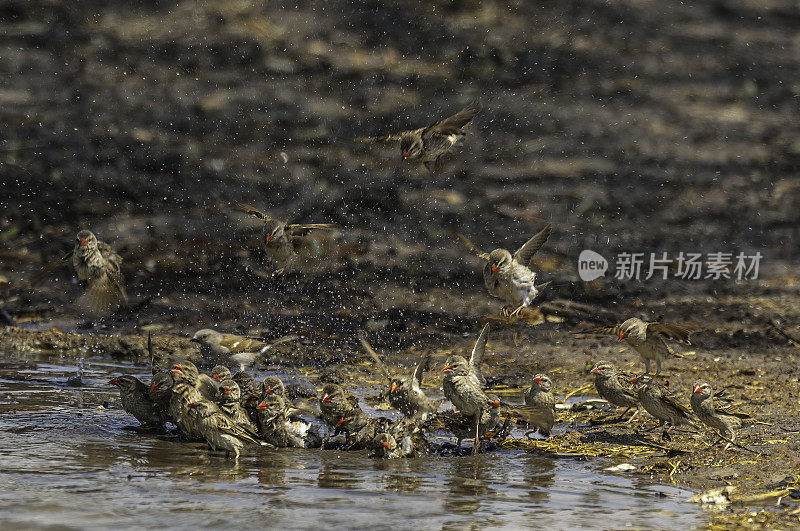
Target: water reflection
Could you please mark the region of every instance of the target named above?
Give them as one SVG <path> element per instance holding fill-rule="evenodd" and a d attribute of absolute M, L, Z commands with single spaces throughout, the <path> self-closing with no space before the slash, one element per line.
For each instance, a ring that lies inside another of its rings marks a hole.
<path fill-rule="evenodd" d="M 311 450 L 272 450 L 253 448 L 236 462 L 202 444 L 181 442 L 172 436 L 122 429 L 134 421 L 118 408 L 116 390 L 106 385 L 109 375 L 124 369 L 104 359 L 90 360 L 83 366 L 85 387 L 66 387 L 66 377 L 74 373 L 75 366 L 39 359 L 34 365 L 5 357 L 0 358 L 0 378 L 4 388 L 0 403 L 0 470 L 5 480 L 0 488 L 0 527 L 25 526 L 34 521 L 43 526 L 106 527 L 198 527 L 267 525 L 294 528 L 318 526 L 321 518 L 328 527 L 401 527 L 480 528 L 500 526 L 604 527 L 598 516 L 614 517 L 615 527 L 697 527 L 704 523 L 698 509 L 682 501 L 689 493 L 625 476 L 609 476 L 599 471 L 603 463 L 553 460 L 517 452 L 498 452 L 472 457 L 434 457 L 398 460 L 369 459 L 365 453 Z M 88 503 L 87 493 L 94 499 L 113 500 L 113 503 Z M 110 410 L 101 406 L 110 401 Z"/>

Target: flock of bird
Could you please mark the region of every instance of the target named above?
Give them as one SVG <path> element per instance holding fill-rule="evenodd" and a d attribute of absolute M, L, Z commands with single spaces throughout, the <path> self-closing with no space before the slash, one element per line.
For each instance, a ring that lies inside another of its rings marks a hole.
<path fill-rule="evenodd" d="M 439 403 L 428 399 L 422 389 L 423 373 L 430 368 L 430 356 L 424 358 L 410 375 L 393 375 L 363 337 L 362 343 L 384 372 L 389 384 L 386 395 L 391 405 L 404 415 L 400 421 L 366 415 L 357 398 L 336 383 L 326 383 L 319 396 L 315 388 L 270 376 L 258 385 L 246 370 L 256 362 L 265 344 L 207 329 L 197 331 L 192 340 L 200 344 L 203 362 L 215 366 L 209 375 L 201 373 L 191 361 L 178 361 L 163 371 L 155 371 L 149 387 L 132 376 L 118 376 L 110 382 L 119 386 L 123 407 L 144 425 L 162 427 L 171 422 L 185 437 L 207 441 L 211 447 L 237 456 L 247 444 L 281 447 L 319 447 L 336 443 L 347 449 L 368 449 L 384 457 L 420 455 L 432 449 L 426 434 L 445 429 L 456 437 L 460 448 L 462 439 L 473 439 L 472 453 L 478 452 L 483 439 L 507 435 L 512 419 L 548 437 L 557 419 L 552 381 L 546 374 L 535 375 L 523 405 L 507 404 L 485 390 L 487 384 L 481 372 L 490 327 L 484 326 L 468 359 L 455 354 L 444 361 L 442 392 L 456 409 L 439 412 Z M 700 380 L 693 385 L 689 409 L 656 379 L 664 360 L 677 355 L 665 343 L 664 338 L 689 343 L 690 328 L 677 324 L 649 323 L 633 317 L 616 326 L 586 330 L 581 333 L 612 333 L 639 353 L 646 366 L 643 375 L 631 375 L 618 370 L 608 361 L 599 361 L 592 369 L 598 394 L 615 406 L 628 409 L 644 410 L 666 426 L 665 438 L 673 426 L 696 425 L 692 414 L 731 443 L 736 431 L 749 416 L 735 411 L 727 398 Z M 536 285 L 536 274 L 531 268 L 531 258 L 547 241 L 552 230 L 549 224 L 513 253 L 501 247 L 485 254 L 462 235 L 457 235 L 468 249 L 484 261 L 483 278 L 489 293 L 507 302 L 501 313 L 511 319 L 533 303 L 547 283 Z M 77 306 L 90 315 L 105 316 L 128 303 L 121 271 L 122 258 L 107 244 L 98 240 L 92 232 L 84 229 L 77 234 L 73 252 L 54 265 L 71 262 L 84 289 Z M 482 107 L 477 101 L 453 115 L 430 126 L 381 137 L 354 139 L 358 142 L 399 142 L 403 160 L 421 161 L 431 173 L 443 168 L 443 156 L 465 136 L 465 129 Z M 293 265 L 303 250 L 315 246 L 314 232 L 336 230 L 335 224 L 292 224 L 277 220 L 249 205 L 237 205 L 232 208 L 263 221 L 262 245 L 277 275 Z M 655 375 L 650 374 L 652 361 L 656 363 Z"/>
<path fill-rule="evenodd" d="M 193 362 L 181 360 L 160 371 L 153 361 L 153 377 L 149 387 L 132 375 L 120 375 L 108 382 L 119 387 L 122 407 L 145 427 L 165 429 L 169 422 L 187 439 L 205 441 L 212 448 L 237 457 L 247 445 L 304 448 L 337 448 L 347 450 L 368 450 L 378 457 L 413 457 L 436 451 L 429 435 L 444 431 L 456 436 L 458 452 L 464 439 L 473 439 L 472 454 L 479 453 L 483 440 L 504 439 L 515 424 L 528 429 L 527 436 L 536 433 L 548 438 L 556 422 L 556 401 L 550 376 L 536 373 L 524 397 L 525 404 L 508 404 L 488 392 L 482 370 L 490 328 L 487 323 L 475 343 L 469 357 L 449 355 L 442 366 L 442 393 L 455 409 L 440 411 L 442 400 L 431 400 L 423 390 L 423 374 L 431 368 L 431 355 L 424 356 L 410 374 L 394 373 L 362 335 L 361 343 L 387 381 L 386 401 L 403 416 L 398 420 L 367 415 L 356 396 L 337 383 L 325 382 L 320 392 L 306 379 L 291 378 L 285 381 L 272 374 L 258 384 L 246 368 L 256 363 L 260 354 L 271 346 L 254 339 L 201 329 L 191 339 L 199 344 L 203 364 L 217 363 L 208 374 L 201 373 Z M 668 438 L 671 427 L 685 425 L 697 427 L 692 414 L 732 445 L 736 430 L 751 417 L 734 410 L 730 399 L 722 393 L 715 393 L 709 384 L 699 380 L 693 385 L 689 409 L 648 371 L 638 376 L 621 371 L 608 361 L 599 361 L 591 368 L 597 393 L 612 405 L 625 409 L 617 420 L 621 420 L 630 409 L 637 408 L 627 422 L 631 422 L 642 409 L 667 427 L 661 436 Z M 647 363 L 653 358 L 659 363 L 664 357 L 677 355 L 668 348 L 661 335 L 688 336 L 688 329 L 677 324 L 645 323 L 633 317 L 616 327 L 587 330 L 581 333 L 616 331 L 619 339 L 628 341 Z M 261 346 L 259 351 L 239 352 Z"/>

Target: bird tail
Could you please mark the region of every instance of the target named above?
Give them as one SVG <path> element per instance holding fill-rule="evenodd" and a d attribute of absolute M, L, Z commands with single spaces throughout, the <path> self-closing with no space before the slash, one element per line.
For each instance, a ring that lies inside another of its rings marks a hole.
<path fill-rule="evenodd" d="M 463 235 L 459 233 L 455 234 L 467 248 L 469 250 L 474 254 L 485 261 L 489 261 L 489 255 L 483 252 L 479 249 L 467 238 Z"/>
<path fill-rule="evenodd" d="M 537 291 L 538 292 L 542 291 L 542 290 L 553 282 L 552 280 L 551 280 L 538 285 L 534 285 L 534 287 Z"/>
<path fill-rule="evenodd" d="M 127 300 L 124 291 L 120 291 L 116 285 L 105 277 L 101 277 L 94 281 L 91 285 L 78 299 L 76 303 L 79 308 L 86 313 L 98 317 L 104 317 L 109 315 L 119 308 Z"/>
<path fill-rule="evenodd" d="M 397 141 L 401 141 L 403 134 L 395 134 L 393 135 L 389 135 L 377 137 L 358 137 L 351 140 L 356 143 L 383 143 Z"/>

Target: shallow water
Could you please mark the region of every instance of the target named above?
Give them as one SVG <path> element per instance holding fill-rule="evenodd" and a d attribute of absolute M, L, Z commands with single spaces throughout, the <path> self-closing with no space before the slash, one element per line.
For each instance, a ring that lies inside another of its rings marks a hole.
<path fill-rule="evenodd" d="M 704 523 L 702 511 L 685 501 L 689 491 L 603 471 L 609 461 L 554 460 L 518 452 L 501 451 L 475 457 L 435 457 L 395 460 L 370 459 L 363 453 L 313 450 L 255 450 L 234 461 L 201 445 L 178 442 L 168 437 L 130 431 L 122 428 L 137 421 L 120 410 L 116 388 L 106 385 L 109 378 L 121 372 L 138 373 L 146 380 L 147 370 L 96 357 L 82 362 L 83 387 L 69 387 L 65 381 L 77 371 L 74 361 L 46 355 L 3 355 L 0 366 L 0 527 L 15 525 L 50 527 L 210 527 L 255 525 L 305 528 L 314 526 L 387 528 L 480 526 L 491 527 L 692 528 Z"/>

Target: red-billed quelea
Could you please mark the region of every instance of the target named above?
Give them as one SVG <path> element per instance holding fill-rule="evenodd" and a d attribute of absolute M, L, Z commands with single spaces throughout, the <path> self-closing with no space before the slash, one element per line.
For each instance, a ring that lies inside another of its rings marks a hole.
<path fill-rule="evenodd" d="M 218 365 L 211 368 L 210 375 L 213 380 L 218 383 L 222 382 L 224 380 L 232 378 L 232 374 L 230 370 L 226 366 L 222 365 Z"/>
<path fill-rule="evenodd" d="M 633 375 L 623 371 L 619 371 L 612 363 L 603 360 L 597 362 L 590 371 L 595 375 L 594 380 L 594 384 L 599 396 L 615 406 L 619 407 L 626 408 L 619 417 L 620 420 L 630 408 L 637 408 L 637 413 L 641 406 L 638 399 L 631 379 Z M 634 413 L 629 421 L 633 419 L 636 414 Z"/>
<path fill-rule="evenodd" d="M 277 376 L 271 375 L 266 377 L 260 386 L 261 402 L 257 405 L 258 419 L 262 434 L 272 433 L 274 437 L 281 439 L 287 437 L 296 439 L 288 446 L 300 447 L 315 447 L 321 445 L 321 439 L 315 426 L 302 417 L 307 416 L 314 418 L 320 417 L 319 409 L 314 408 L 305 398 L 297 398 L 293 400 L 288 396 L 283 381 Z M 269 436 L 265 435 L 264 439 L 278 446 L 284 446 L 272 440 Z M 286 436 L 280 434 L 284 430 L 288 432 Z M 299 446 L 295 441 L 299 441 Z"/>
<path fill-rule="evenodd" d="M 555 398 L 553 394 L 553 384 L 551 379 L 547 375 L 541 374 L 535 374 L 531 388 L 525 394 L 525 403 L 536 411 L 539 414 L 533 418 L 534 422 L 528 422 L 536 427 L 541 435 L 548 437 L 551 433 L 555 420 Z"/>
<path fill-rule="evenodd" d="M 551 228 L 549 223 L 541 231 L 531 238 L 512 255 L 508 250 L 499 248 L 492 251 L 488 254 L 475 247 L 470 240 L 460 234 L 458 236 L 471 252 L 486 262 L 483 271 L 484 282 L 490 294 L 507 302 L 510 306 L 503 309 L 502 314 L 513 317 L 530 305 L 548 283 L 536 285 L 536 273 L 530 269 L 530 261 L 534 254 L 540 249 L 550 236 Z"/>
<path fill-rule="evenodd" d="M 333 224 L 291 224 L 275 219 L 247 204 L 236 204 L 233 208 L 263 221 L 264 225 L 263 237 L 262 241 L 266 254 L 277 269 L 276 275 L 281 273 L 287 268 L 293 265 L 299 253 L 305 252 L 312 256 L 320 255 L 319 242 L 309 234 L 314 230 L 336 230 L 340 227 Z"/>
<path fill-rule="evenodd" d="M 444 375 L 442 386 L 445 397 L 451 401 L 460 414 L 465 415 L 472 418 L 472 435 L 475 442 L 471 453 L 477 454 L 481 436 L 480 431 L 481 426 L 484 422 L 484 415 L 488 413 L 493 416 L 495 409 L 499 416 L 512 417 L 529 424 L 538 425 L 543 424 L 543 414 L 537 407 L 525 405 L 517 405 L 505 404 L 495 397 L 485 393 L 474 376 L 466 359 L 458 355 L 452 355 L 447 358 L 442 371 Z"/>
<path fill-rule="evenodd" d="M 124 410 L 135 417 L 143 426 L 154 427 L 162 427 L 166 419 L 163 418 L 158 406 L 149 396 L 147 386 L 135 377 L 128 375 L 122 375 L 117 377 L 112 378 L 108 383 L 119 387 L 121 402 Z"/>
<path fill-rule="evenodd" d="M 416 457 L 430 453 L 430 446 L 417 419 L 406 417 L 392 423 L 387 431 L 378 434 L 373 438 L 374 456 L 385 458 Z"/>
<path fill-rule="evenodd" d="M 158 407 L 162 419 L 171 422 L 176 425 L 175 419 L 170 416 L 169 409 L 170 402 L 173 394 L 173 387 L 174 383 L 171 371 L 160 371 L 153 375 L 150 386 L 148 390 L 148 396 Z"/>
<path fill-rule="evenodd" d="M 646 322 L 636 318 L 631 318 L 621 323 L 613 326 L 596 328 L 577 332 L 577 334 L 598 333 L 610 333 L 616 335 L 619 341 L 624 341 L 636 351 L 645 363 L 645 374 L 649 374 L 652 360 L 656 362 L 656 374 L 660 374 L 662 361 L 674 357 L 684 357 L 680 354 L 672 351 L 663 340 L 666 338 L 690 344 L 689 337 L 693 330 L 687 326 L 671 323 Z"/>
<path fill-rule="evenodd" d="M 721 398 L 717 398 L 712 388 L 707 382 L 698 380 L 694 384 L 690 402 L 691 407 L 695 414 L 702 423 L 719 432 L 722 436 L 726 437 L 732 441 L 735 437 L 735 430 L 741 428 L 744 421 L 751 420 L 751 415 L 735 411 L 733 404 Z"/>
<path fill-rule="evenodd" d="M 107 244 L 98 240 L 92 232 L 87 230 L 82 230 L 77 234 L 74 249 L 72 255 L 72 263 L 78 279 L 86 290 L 77 301 L 78 306 L 89 314 L 100 317 L 110 314 L 122 305 L 127 304 L 127 296 L 121 271 L 122 258 Z"/>
<path fill-rule="evenodd" d="M 399 142 L 403 160 L 422 162 L 428 171 L 432 173 L 439 171 L 443 165 L 442 157 L 466 136 L 464 129 L 482 108 L 482 104 L 476 100 L 452 116 L 436 122 L 429 126 L 417 129 L 379 137 L 355 138 L 354 142 L 365 143 L 382 142 L 380 143 Z"/>
<path fill-rule="evenodd" d="M 207 401 L 200 401 L 187 404 L 188 414 L 212 450 L 225 451 L 227 455 L 233 454 L 234 458 L 238 459 L 239 455 L 246 444 L 250 444 L 266 446 L 271 446 L 256 439 L 256 435 L 242 426 L 237 424 L 223 413 L 219 411 L 215 405 Z"/>
<path fill-rule="evenodd" d="M 684 425 L 696 427 L 692 419 L 692 411 L 681 403 L 679 399 L 665 387 L 657 382 L 649 375 L 633 376 L 632 378 L 639 401 L 644 409 L 659 421 L 659 426 L 668 425 L 665 435 L 672 427 Z"/>
<path fill-rule="evenodd" d="M 207 375 L 200 374 L 195 365 L 189 361 L 185 360 L 173 364 L 171 371 L 174 383 L 172 389 L 173 393 L 170 399 L 168 410 L 170 417 L 185 434 L 193 438 L 204 438 L 197 421 L 197 415 L 189 415 L 189 404 L 204 401 L 209 402 L 211 408 L 217 409 L 215 405 L 211 402 L 216 394 L 216 387 Z"/>
<path fill-rule="evenodd" d="M 221 381 L 217 390 L 216 402 L 220 410 L 227 415 L 236 423 L 244 427 L 253 432 L 257 431 L 256 427 L 252 422 L 248 414 L 240 403 L 241 399 L 240 387 L 231 378 Z"/>
<path fill-rule="evenodd" d="M 435 412 L 438 408 L 439 403 L 428 399 L 421 387 L 424 373 L 429 367 L 431 356 L 427 355 L 418 363 L 412 374 L 408 375 L 393 374 L 385 364 L 363 335 L 360 338 L 362 345 L 374 360 L 389 382 L 389 387 L 387 393 L 387 398 L 390 405 L 408 417 L 416 418 L 422 421 L 426 420 L 430 414 Z"/>
<path fill-rule="evenodd" d="M 216 365 L 222 365 L 239 371 L 252 366 L 260 355 L 268 345 L 260 340 L 229 334 L 224 334 L 211 329 L 201 329 L 194 333 L 191 341 L 200 345 L 200 352 L 204 362 Z"/>
<path fill-rule="evenodd" d="M 320 409 L 324 420 L 338 431 L 347 431 L 348 427 L 356 426 L 360 427 L 366 422 L 367 416 L 360 407 L 357 397 L 346 391 L 339 384 L 329 383 L 324 385 L 320 399 Z"/>

